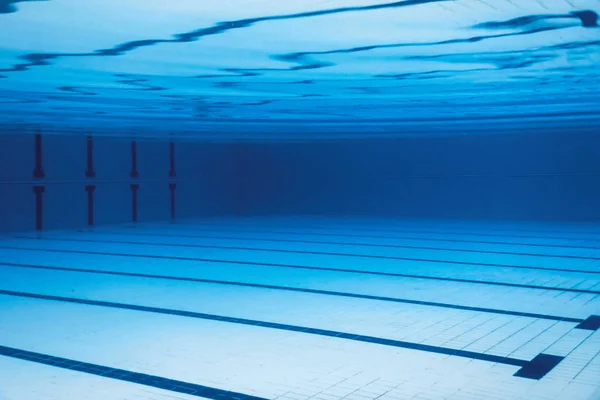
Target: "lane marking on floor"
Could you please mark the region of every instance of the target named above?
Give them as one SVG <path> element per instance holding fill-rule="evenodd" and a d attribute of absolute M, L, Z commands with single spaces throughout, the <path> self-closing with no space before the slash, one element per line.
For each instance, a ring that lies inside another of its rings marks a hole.
<path fill-rule="evenodd" d="M 397 233 L 404 233 L 454 235 L 492 237 L 526 238 L 548 240 L 559 240 L 570 241 L 574 240 L 585 241 L 600 241 L 600 237 L 589 237 L 591 238 L 575 237 L 541 236 L 510 234 L 487 233 L 468 231 L 443 231 L 429 230 L 397 229 L 380 229 L 369 227 L 341 226 L 337 227 L 323 226 L 306 226 L 302 227 L 291 227 L 283 228 L 288 230 L 303 229 L 327 230 L 335 232 L 336 229 L 343 231 L 347 230 L 357 232 L 372 232 Z M 258 228 L 269 229 L 270 232 L 279 234 L 280 232 L 272 229 L 281 229 L 276 226 L 274 227 L 266 225 L 258 225 Z M 187 224 L 172 224 L 178 227 L 193 227 L 197 224 Z M 245 226 L 238 226 L 223 227 L 226 229 L 245 229 Z M 151 223 L 144 225 L 155 226 L 170 226 L 168 225 Z M 582 232 L 580 233 L 600 236 L 598 233 L 588 233 Z M 247 227 L 250 229 L 255 229 L 256 225 Z M 124 228 L 136 228 L 131 226 L 124 226 Z M 212 227 L 209 223 L 206 227 Z M 518 229 L 513 232 L 519 232 Z M 306 234 L 311 234 L 310 231 Z"/>
<path fill-rule="evenodd" d="M 591 294 L 598 295 L 600 291 L 594 290 L 565 288 L 536 285 L 520 284 L 501 282 L 441 277 L 436 277 L 424 275 L 407 274 L 386 272 L 367 270 L 360 270 L 337 268 L 273 263 L 269 263 L 237 260 L 230 260 L 194 257 L 185 257 L 128 253 L 115 253 L 92 251 L 39 248 L 29 247 L 6 246 L 0 246 L 1 249 L 71 254 L 83 254 L 122 257 L 141 258 L 188 261 L 240 265 L 263 266 L 268 267 L 340 272 L 347 273 L 384 276 L 421 279 L 475 284 L 479 284 L 512 287 L 522 288 Z"/>
<path fill-rule="evenodd" d="M 223 229 L 214 229 L 192 225 L 188 228 L 177 224 L 165 226 L 160 226 L 157 228 L 148 227 L 142 226 L 123 226 L 122 229 L 127 229 L 131 232 L 138 230 L 151 231 L 155 229 L 165 230 L 175 232 L 181 232 L 180 227 L 184 227 L 183 231 L 194 232 L 217 232 L 222 233 L 226 232 L 247 233 L 257 233 L 299 236 L 297 235 L 328 237 L 332 236 L 356 238 L 391 239 L 429 241 L 434 241 L 464 243 L 493 244 L 520 246 L 563 248 L 581 249 L 592 250 L 600 250 L 600 246 L 579 246 L 564 244 L 551 244 L 515 242 L 489 241 L 461 239 L 421 237 L 403 236 L 389 236 L 361 234 L 337 233 L 326 233 L 299 231 L 280 231 L 247 229 L 233 229 L 229 230 Z M 77 232 L 83 231 L 79 229 Z"/>
<path fill-rule="evenodd" d="M 51 241 L 58 242 L 103 243 L 123 244 L 147 246 L 177 247 L 182 248 L 197 248 L 267 252 L 271 253 L 304 254 L 330 256 L 337 256 L 357 258 L 380 259 L 402 261 L 409 261 L 429 263 L 459 265 L 465 265 L 481 267 L 494 267 L 524 269 L 552 271 L 585 273 L 594 274 L 600 274 L 600 270 L 578 270 L 559 268 L 543 267 L 519 265 L 488 263 L 483 263 L 438 259 L 430 259 L 377 255 L 369 255 L 354 253 L 321 252 L 317 251 L 258 248 L 233 246 L 201 245 L 175 244 L 168 244 L 152 242 L 119 241 L 115 240 L 101 240 L 68 238 L 63 239 L 57 238 L 51 238 L 40 236 L 33 237 L 29 236 L 12 236 L 16 239 Z"/>
<path fill-rule="evenodd" d="M 0 295 L 20 297 L 112 308 L 170 315 L 244 325 L 316 335 L 354 341 L 440 354 L 521 367 L 514 375 L 520 377 L 532 379 L 540 379 L 553 369 L 564 357 L 548 355 L 542 353 L 531 360 L 525 360 L 463 350 L 403 341 L 322 329 L 256 320 L 211 314 L 130 304 L 65 297 L 13 291 L 0 290 Z"/>
<path fill-rule="evenodd" d="M 63 369 L 71 370 L 132 383 L 153 387 L 165 390 L 189 395 L 199 397 L 218 400 L 227 399 L 252 400 L 267 400 L 260 397 L 239 393 L 167 378 L 115 368 L 34 352 L 0 345 L 0 356 L 3 356 L 33 362 Z"/>
<path fill-rule="evenodd" d="M 264 238 L 225 236 L 195 235 L 161 234 L 142 233 L 136 232 L 133 236 L 159 237 L 184 238 L 210 239 L 243 241 L 253 241 L 281 243 L 317 244 L 343 246 L 358 246 L 378 248 L 386 248 L 409 249 L 428 250 L 469 253 L 486 254 L 523 256 L 572 259 L 593 260 L 600 260 L 600 257 L 569 255 L 560 254 L 558 255 L 550 254 L 530 253 L 503 251 L 483 250 L 437 247 L 426 246 L 383 244 L 377 243 L 360 243 L 329 241 L 304 240 Z M 132 236 L 130 232 L 125 233 L 121 232 L 102 231 L 102 232 L 79 230 L 78 233 L 97 235 L 107 235 Z"/>
<path fill-rule="evenodd" d="M 5 266 L 19 268 L 39 269 L 57 271 L 133 277 L 202 283 L 257 288 L 262 289 L 287 291 L 332 296 L 389 302 L 409 304 L 452 309 L 532 318 L 559 321 L 579 324 L 576 328 L 583 329 L 587 326 L 592 326 L 589 322 L 584 325 L 581 325 L 589 319 L 559 316 L 499 309 L 480 307 L 466 306 L 454 304 L 407 299 L 401 298 L 335 291 L 304 288 L 233 281 L 216 280 L 199 278 L 186 277 L 167 275 L 159 275 L 140 273 L 118 271 L 89 269 L 12 263 L 0 262 L 0 266 Z"/>

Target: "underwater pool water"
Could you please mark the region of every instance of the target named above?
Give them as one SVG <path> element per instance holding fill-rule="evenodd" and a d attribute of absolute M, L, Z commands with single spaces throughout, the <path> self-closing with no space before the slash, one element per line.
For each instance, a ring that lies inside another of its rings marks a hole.
<path fill-rule="evenodd" d="M 0 400 L 189 400 L 193 399 L 364 400 L 600 400 L 600 3 L 596 0 L 117 0 L 0 0 Z"/>
<path fill-rule="evenodd" d="M 597 0 L 406 0 L 402 1 L 350 0 L 236 0 L 220 2 L 189 0 L 170 2 L 140 0 L 56 0 L 24 1 L 4 0 L 0 2 L 0 94 L 3 131 L 36 131 L 63 134 L 135 135 L 139 137 L 188 137 L 217 140 L 309 140 L 333 138 L 480 133 L 522 133 L 534 130 L 555 131 L 573 129 L 586 132 L 599 125 L 598 8 Z"/>

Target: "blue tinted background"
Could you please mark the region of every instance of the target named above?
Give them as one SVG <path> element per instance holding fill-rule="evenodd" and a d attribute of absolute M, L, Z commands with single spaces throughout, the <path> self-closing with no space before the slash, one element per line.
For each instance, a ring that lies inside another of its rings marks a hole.
<path fill-rule="evenodd" d="M 296 214 L 377 215 L 446 218 L 582 220 L 600 219 L 599 95 L 598 2 L 590 0 L 542 0 L 529 2 L 468 0 L 452 1 L 273 1 L 241 0 L 221 2 L 196 1 L 80 0 L 0 1 L 0 153 L 3 230 L 27 230 L 33 225 L 34 134 L 43 134 L 46 227 L 85 225 L 85 183 L 96 183 L 96 223 L 127 222 L 131 217 L 130 183 L 140 183 L 140 220 L 169 219 L 169 183 L 178 182 L 178 216 Z M 95 179 L 86 179 L 86 136 L 94 136 Z M 138 140 L 138 180 L 129 177 L 132 138 Z M 178 177 L 169 177 L 168 142 L 176 145 Z"/>
<path fill-rule="evenodd" d="M 518 133 L 540 130 L 552 132 L 568 130 L 591 131 L 598 127 L 598 3 L 594 0 L 546 0 L 524 2 L 471 0 L 431 0 L 379 1 L 371 0 L 294 1 L 237 0 L 218 2 L 187 0 L 172 2 L 137 0 L 69 0 L 25 1 L 3 0 L 0 4 L 0 75 L 0 88 L 4 129 L 22 132 L 42 123 L 45 132 L 78 133 L 91 128 L 95 134 L 153 136 L 170 135 L 208 139 L 295 140 L 365 136 Z"/>

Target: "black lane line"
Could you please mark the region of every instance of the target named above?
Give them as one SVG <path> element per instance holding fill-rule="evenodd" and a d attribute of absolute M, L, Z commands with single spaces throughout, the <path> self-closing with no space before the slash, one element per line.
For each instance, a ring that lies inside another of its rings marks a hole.
<path fill-rule="evenodd" d="M 429 230 L 397 229 L 381 229 L 365 227 L 340 227 L 336 228 L 328 227 L 300 227 L 300 229 L 333 230 L 338 229 L 342 231 L 348 230 L 361 232 L 362 231 L 397 233 L 410 233 L 431 234 L 472 236 L 495 237 L 500 237 L 542 239 L 553 239 L 569 241 L 573 240 L 588 241 L 600 241 L 600 238 L 589 238 L 571 237 L 567 238 L 554 236 L 538 236 L 509 234 L 500 234 L 476 232 L 444 231 Z M 272 227 L 261 225 L 257 227 L 267 229 L 272 233 L 280 233 L 276 231 L 277 227 Z M 242 226 L 234 226 L 233 229 L 236 230 L 240 228 L 245 228 Z M 179 226 L 185 226 L 188 224 L 181 224 Z M 293 227 L 288 227 L 288 229 L 296 229 Z M 190 224 L 188 225 L 192 227 L 196 225 Z M 255 227 L 251 226 L 248 228 L 252 229 Z M 226 229 L 230 229 L 230 227 L 223 227 Z M 215 225 L 219 227 L 223 225 Z M 212 225 L 206 225 L 210 227 Z"/>
<path fill-rule="evenodd" d="M 348 246 L 358 246 L 382 248 L 395 248 L 408 249 L 431 250 L 471 253 L 492 254 L 504 255 L 527 256 L 555 258 L 580 259 L 585 260 L 600 260 L 600 257 L 596 257 L 569 255 L 558 255 L 534 253 L 527 253 L 503 251 L 463 249 L 459 249 L 438 247 L 402 245 L 363 243 L 354 243 L 330 241 L 297 240 L 289 239 L 270 239 L 262 238 L 215 236 L 191 235 L 151 234 L 137 233 L 136 231 L 135 236 L 188 238 L 217 239 L 272 242 L 311 244 L 339 245 Z M 77 232 L 87 233 L 126 236 L 131 236 L 131 233 L 113 232 L 93 232 L 80 230 Z"/>
<path fill-rule="evenodd" d="M 432 263 L 438 263 L 457 265 L 466 265 L 482 267 L 489 267 L 512 268 L 567 272 L 574 272 L 596 274 L 600 274 L 600 271 L 579 270 L 544 267 L 529 266 L 505 264 L 487 263 L 483 263 L 437 259 L 429 259 L 376 255 L 369 255 L 350 253 L 342 253 L 311 251 L 259 248 L 232 246 L 202 245 L 182 244 L 170 244 L 151 242 L 119 241 L 113 240 L 75 239 L 66 239 L 42 237 L 13 236 L 13 238 L 29 240 L 37 240 L 67 242 L 102 243 L 160 246 L 167 247 L 198 248 L 252 251 L 258 251 L 274 253 L 299 254 L 303 254 L 333 256 L 342 256 L 358 258 L 379 259 L 403 261 L 410 261 Z"/>
<path fill-rule="evenodd" d="M 190 225 L 191 228 L 184 228 L 183 230 L 201 232 L 229 232 L 233 231 L 249 233 L 262 233 L 282 235 L 297 235 L 322 236 L 326 237 L 333 236 L 359 238 L 392 239 L 430 241 L 435 241 L 459 243 L 494 244 L 520 246 L 542 247 L 561 248 L 581 249 L 600 250 L 600 247 L 588 246 L 580 246 L 561 244 L 547 244 L 533 243 L 513 242 L 491 241 L 484 241 L 460 239 L 438 238 L 403 236 L 364 235 L 341 233 L 329 233 L 307 232 L 300 231 L 296 232 L 282 232 L 269 230 L 251 229 L 214 229 Z M 146 229 L 150 230 L 155 229 L 167 230 L 174 229 L 173 226 L 161 226 L 157 228 L 151 228 L 135 226 L 123 226 L 122 228 L 135 230 L 136 229 Z M 178 224 L 173 224 L 177 227 L 183 227 L 186 225 Z M 175 228 L 175 232 L 181 230 Z"/>
<path fill-rule="evenodd" d="M 575 327 L 578 329 L 590 330 L 595 331 L 600 329 L 600 315 L 592 315 Z"/>
<path fill-rule="evenodd" d="M 565 357 L 560 356 L 545 354 L 538 354 L 534 359 L 530 361 L 528 365 L 522 368 L 516 373 L 513 376 L 521 377 L 531 379 L 539 380 L 560 363 Z"/>
<path fill-rule="evenodd" d="M 35 195 L 35 209 L 36 231 L 43 231 L 43 220 L 44 222 L 43 213 L 43 195 L 45 192 L 45 186 L 41 185 L 33 186 L 33 191 Z"/>
<path fill-rule="evenodd" d="M 140 186 L 139 184 L 130 184 L 130 186 L 132 197 L 132 222 L 137 224 L 138 220 L 138 194 Z"/>
<path fill-rule="evenodd" d="M 233 281 L 213 280 L 209 279 L 138 273 L 62 267 L 0 262 L 0 265 L 19 268 L 25 268 L 87 273 L 156 279 L 193 282 L 245 287 L 296 292 L 371 300 L 409 304 L 487 313 L 516 316 L 583 324 L 586 320 L 579 318 L 565 317 L 550 315 L 506 310 L 489 308 L 466 306 L 446 303 L 423 301 L 392 297 L 360 294 L 345 292 L 302 288 L 286 286 L 249 283 Z"/>
<path fill-rule="evenodd" d="M 535 289 L 578 293 L 595 294 L 600 294 L 600 291 L 580 289 L 574 289 L 510 283 L 489 281 L 482 281 L 467 279 L 436 277 L 421 275 L 394 273 L 376 271 L 335 268 L 311 266 L 284 264 L 244 261 L 239 261 L 215 259 L 187 257 L 152 255 L 102 252 L 73 250 L 34 248 L 11 246 L 0 246 L 1 249 L 48 252 L 53 253 L 84 254 L 123 257 L 158 259 L 170 260 L 191 261 L 239 265 L 265 266 L 267 267 L 329 271 L 370 275 L 412 278 L 478 284 Z"/>
<path fill-rule="evenodd" d="M 496 228 L 492 227 L 489 229 L 482 229 L 485 231 L 505 233 L 520 232 L 531 233 L 536 234 L 540 233 L 563 234 L 573 234 L 596 235 L 600 235 L 600 231 L 580 231 L 562 230 L 558 231 L 555 229 L 522 229 L 521 227 L 515 228 Z M 464 228 L 442 227 L 443 230 L 447 232 L 465 232 L 465 230 L 470 228 Z M 438 225 L 424 224 L 426 225 L 419 224 L 426 230 L 431 230 L 432 227 L 435 230 Z M 409 226 L 392 226 L 392 228 L 398 229 L 398 228 L 402 229 L 406 228 L 413 229 Z M 314 225 L 311 227 L 325 228 L 327 227 L 322 224 Z"/>
<path fill-rule="evenodd" d="M 8 357 L 75 371 L 128 382 L 157 388 L 173 392 L 183 393 L 194 396 L 218 400 L 228 399 L 251 400 L 267 400 L 260 397 L 244 394 L 186 382 L 175 380 L 153 375 L 146 374 L 95 364 L 39 353 L 4 346 L 0 346 L 0 355 Z"/>
<path fill-rule="evenodd" d="M 446 355 L 472 359 L 522 367 L 514 376 L 529 377 L 521 371 L 528 372 L 535 357 L 532 361 L 481 353 L 423 344 L 349 333 L 344 332 L 262 321 L 211 314 L 171 309 L 152 307 L 130 304 L 46 295 L 30 293 L 0 290 L 0 295 L 5 295 L 87 305 L 154 313 L 178 316 L 237 324 L 316 335 L 369 343 Z M 551 365 L 542 376 L 532 379 L 540 379 L 556 365 Z"/>
<path fill-rule="evenodd" d="M 566 231 L 527 229 L 516 228 L 514 229 L 498 229 L 494 228 L 486 229 L 485 228 L 474 232 L 491 232 L 489 233 L 497 232 L 505 234 L 518 233 L 531 233 L 535 234 L 539 233 L 564 234 L 572 234 L 595 235 L 599 237 L 598 239 L 591 239 L 594 240 L 600 240 L 600 230 L 592 232 L 588 231 Z M 410 226 L 390 226 L 391 229 L 383 229 L 375 227 L 371 225 L 354 226 L 342 225 L 334 225 L 319 223 L 316 225 L 303 225 L 302 228 L 323 230 L 324 229 L 348 229 L 352 230 L 356 229 L 361 230 L 361 229 L 377 231 L 395 231 L 400 232 L 409 231 L 413 231 L 414 228 Z M 473 232 L 464 228 L 453 228 L 451 227 L 439 229 L 435 229 L 436 225 L 431 225 L 427 226 L 419 224 L 423 228 L 421 232 L 430 233 L 434 231 L 444 233 L 455 234 L 453 233 L 463 234 L 466 232 Z M 273 226 L 260 223 L 257 225 L 253 223 L 249 226 L 256 226 L 268 228 Z M 552 238 L 552 236 L 540 236 L 540 238 Z M 293 230 L 296 227 L 292 226 Z M 418 230 L 413 232 L 420 232 Z M 241 225 L 233 225 L 237 226 Z M 580 239 L 584 240 L 588 239 Z"/>
<path fill-rule="evenodd" d="M 590 232 L 563 232 L 549 231 L 545 232 L 541 231 L 521 230 L 517 229 L 513 230 L 501 230 L 485 229 L 483 231 L 470 231 L 451 229 L 453 228 L 440 230 L 434 229 L 420 229 L 414 230 L 414 228 L 408 227 L 404 228 L 400 227 L 396 227 L 391 229 L 386 228 L 382 229 L 368 226 L 362 227 L 342 226 L 334 227 L 321 225 L 319 226 L 306 226 L 305 228 L 311 229 L 324 230 L 338 229 L 345 230 L 353 230 L 353 229 L 378 232 L 404 232 L 450 234 L 485 236 L 515 237 L 548 239 L 577 240 L 588 241 L 586 240 L 596 241 L 600 240 L 600 233 Z M 594 235 L 598 237 L 587 238 L 583 237 L 566 238 L 558 236 L 546 236 L 548 235 L 537 236 L 529 235 L 525 236 L 521 233 L 537 234 L 535 233 L 573 234 Z M 262 227 L 268 228 L 270 226 L 260 225 Z M 512 234 L 517 232 L 519 235 Z"/>

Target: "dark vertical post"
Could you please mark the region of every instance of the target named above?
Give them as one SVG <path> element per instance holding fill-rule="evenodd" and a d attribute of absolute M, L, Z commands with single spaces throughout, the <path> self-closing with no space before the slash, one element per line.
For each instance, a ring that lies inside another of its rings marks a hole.
<path fill-rule="evenodd" d="M 170 197 L 170 206 L 171 222 L 174 223 L 176 218 L 176 196 L 175 198 L 176 183 L 169 183 Z M 170 162 L 169 177 L 174 178 L 176 177 L 175 156 L 175 143 L 172 141 L 170 141 L 169 146 Z"/>
<path fill-rule="evenodd" d="M 174 142 L 170 142 L 170 165 L 169 176 L 171 177 L 175 177 L 176 175 L 175 162 L 175 144 Z"/>
<path fill-rule="evenodd" d="M 132 165 L 131 169 L 130 176 L 136 179 L 139 175 L 137 168 L 137 144 L 135 140 L 133 140 L 131 146 L 131 157 Z"/>
<path fill-rule="evenodd" d="M 176 217 L 176 199 L 175 195 L 176 185 L 175 183 L 169 183 L 170 195 L 170 204 L 171 218 L 172 222 L 174 222 Z"/>
<path fill-rule="evenodd" d="M 87 185 L 86 184 L 85 189 L 87 193 L 88 205 L 88 226 L 91 226 L 90 227 L 94 225 L 94 192 L 96 188 L 96 185 Z"/>
<path fill-rule="evenodd" d="M 34 186 L 33 191 L 36 197 L 36 230 L 40 232 L 43 228 L 43 194 L 45 191 L 45 186 Z"/>
<path fill-rule="evenodd" d="M 239 143 L 233 143 L 231 149 L 233 157 L 235 186 L 233 184 L 233 189 L 234 209 L 237 215 L 243 215 L 247 210 L 245 201 L 248 196 L 250 186 L 248 172 L 250 169 L 250 165 L 247 159 L 243 144 Z"/>
<path fill-rule="evenodd" d="M 91 178 L 95 177 L 95 173 L 93 165 L 93 140 L 92 136 L 88 136 L 87 139 L 87 169 L 85 175 L 86 177 Z"/>
<path fill-rule="evenodd" d="M 42 135 L 38 133 L 35 136 L 35 168 L 33 174 L 33 178 L 44 178 L 45 175 L 42 164 Z"/>
<path fill-rule="evenodd" d="M 131 184 L 130 186 L 132 193 L 132 222 L 137 223 L 138 221 L 138 196 L 139 184 Z"/>

